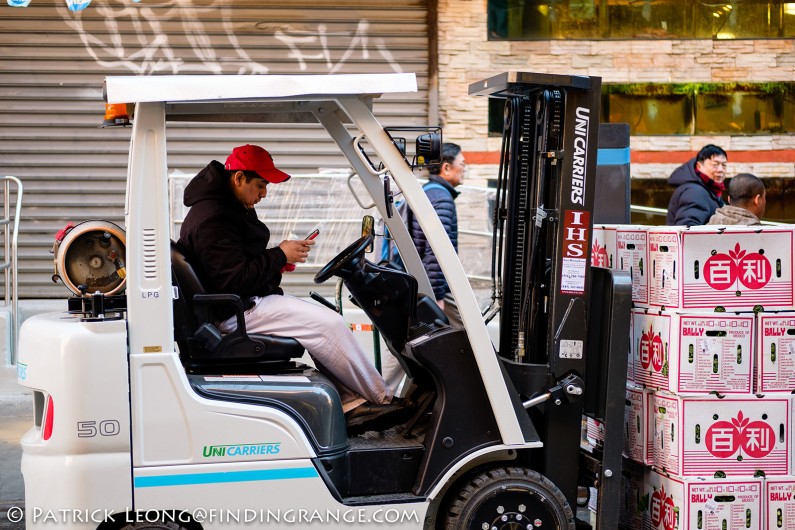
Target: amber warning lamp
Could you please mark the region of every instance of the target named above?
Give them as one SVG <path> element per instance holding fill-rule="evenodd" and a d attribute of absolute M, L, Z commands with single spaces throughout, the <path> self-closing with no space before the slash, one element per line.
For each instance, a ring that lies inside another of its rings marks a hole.
<path fill-rule="evenodd" d="M 103 123 L 99 126 L 105 128 L 105 127 L 126 126 L 131 124 L 131 122 L 126 103 L 121 103 L 119 104 L 106 104 L 106 108 Z"/>

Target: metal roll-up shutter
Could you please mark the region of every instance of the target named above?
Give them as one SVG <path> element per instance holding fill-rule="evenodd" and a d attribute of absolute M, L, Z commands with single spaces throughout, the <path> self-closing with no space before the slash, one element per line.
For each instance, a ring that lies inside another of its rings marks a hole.
<path fill-rule="evenodd" d="M 428 121 L 428 0 L 373 0 L 249 2 L 230 0 L 182 2 L 107 0 L 93 0 L 83 11 L 69 12 L 65 0 L 34 0 L 25 7 L 0 6 L 0 175 L 13 175 L 23 180 L 24 192 L 19 241 L 19 294 L 24 298 L 67 296 L 66 288 L 51 281 L 53 266 L 51 250 L 55 233 L 69 222 L 103 218 L 123 226 L 123 209 L 130 128 L 98 128 L 103 116 L 102 82 L 106 75 L 211 74 L 306 74 L 415 72 L 418 80 L 418 93 L 387 96 L 375 102 L 373 110 L 383 125 L 425 125 Z M 304 173 L 348 165 L 324 131 L 315 125 L 261 126 L 242 124 L 236 126 L 183 124 L 169 128 L 169 173 L 192 175 L 213 159 L 223 160 L 233 146 L 248 142 L 266 145 L 280 166 L 291 172 Z"/>

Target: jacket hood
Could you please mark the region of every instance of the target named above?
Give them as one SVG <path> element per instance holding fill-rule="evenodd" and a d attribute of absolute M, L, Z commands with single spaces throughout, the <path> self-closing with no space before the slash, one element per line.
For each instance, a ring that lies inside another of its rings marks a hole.
<path fill-rule="evenodd" d="M 750 226 L 757 225 L 761 225 L 759 218 L 749 211 L 742 208 L 729 205 L 725 205 L 717 209 L 708 222 L 707 225 L 745 225 Z"/>
<path fill-rule="evenodd" d="M 702 183 L 701 178 L 696 174 L 695 169 L 696 158 L 694 157 L 677 168 L 674 171 L 668 179 L 668 183 L 674 186 L 678 186 L 687 182 L 693 182 Z"/>
<path fill-rule="evenodd" d="M 185 188 L 183 201 L 186 206 L 191 206 L 203 200 L 236 200 L 234 195 L 229 188 L 227 173 L 223 165 L 217 161 L 212 161 L 209 165 L 199 172 L 190 182 Z"/>

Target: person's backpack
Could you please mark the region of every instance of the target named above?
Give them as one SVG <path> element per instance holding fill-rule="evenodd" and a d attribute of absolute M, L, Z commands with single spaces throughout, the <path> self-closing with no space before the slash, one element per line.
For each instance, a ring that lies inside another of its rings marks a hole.
<path fill-rule="evenodd" d="M 385 224 L 384 226 L 384 237 L 381 249 L 381 263 L 387 262 L 392 266 L 401 270 L 405 270 L 405 267 L 400 256 L 396 245 L 393 244 L 392 239 Z M 393 208 L 401 218 L 404 224 L 408 229 L 411 236 L 411 222 L 412 214 L 405 200 L 399 200 L 394 203 Z M 440 189 L 445 189 L 443 185 L 434 181 L 430 181 L 423 185 L 423 189 L 427 194 L 427 190 L 435 188 Z"/>

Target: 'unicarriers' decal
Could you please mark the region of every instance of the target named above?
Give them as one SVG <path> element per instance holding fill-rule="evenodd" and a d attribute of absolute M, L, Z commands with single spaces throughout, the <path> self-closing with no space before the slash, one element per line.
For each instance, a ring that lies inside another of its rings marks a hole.
<path fill-rule="evenodd" d="M 221 445 L 212 445 L 204 446 L 203 451 L 203 457 L 207 458 L 218 457 L 240 457 L 244 456 L 275 455 L 280 453 L 280 441 L 273 443 L 249 444 Z"/>
<path fill-rule="evenodd" d="M 583 107 L 578 107 L 576 111 L 573 163 L 570 200 L 573 204 L 583 206 L 585 205 L 584 196 L 587 178 L 587 173 L 586 160 L 588 148 L 588 136 L 590 124 L 590 109 Z"/>

